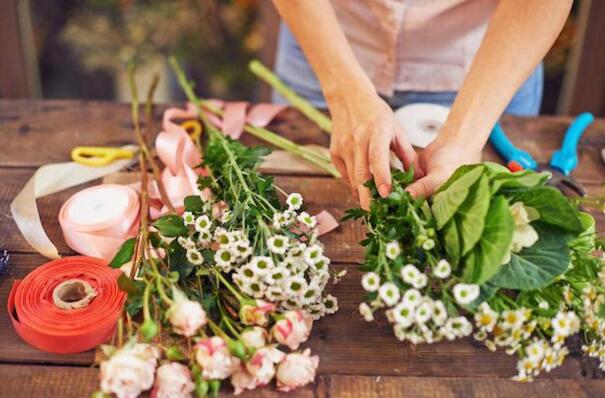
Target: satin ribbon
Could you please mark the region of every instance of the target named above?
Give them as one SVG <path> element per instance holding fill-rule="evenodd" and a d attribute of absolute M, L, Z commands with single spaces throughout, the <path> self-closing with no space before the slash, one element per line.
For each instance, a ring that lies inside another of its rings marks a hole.
<path fill-rule="evenodd" d="M 136 235 L 139 227 L 140 211 L 139 197 L 135 190 L 127 186 L 112 184 L 104 184 L 84 189 L 75 194 L 64 203 L 59 212 L 59 220 L 65 240 L 68 246 L 78 253 L 107 260 L 111 260 L 125 240 Z"/>
<path fill-rule="evenodd" d="M 134 160 L 118 160 L 111 164 L 101 167 L 86 166 L 72 162 L 51 164 L 40 167 L 34 174 L 11 203 L 10 208 L 13 219 L 27 242 L 38 252 L 48 258 L 56 258 L 60 257 L 57 249 L 47 235 L 42 225 L 36 202 L 37 198 L 43 197 L 77 185 L 97 179 L 118 171 L 131 164 Z M 131 150 L 137 150 L 136 146 L 129 145 L 121 148 Z"/>
<path fill-rule="evenodd" d="M 43 351 L 62 354 L 82 352 L 91 349 L 104 342 L 112 336 L 116 323 L 120 316 L 126 296 L 118 287 L 117 281 L 120 271 L 109 268 L 104 260 L 81 256 L 75 256 L 53 260 L 37 268 L 22 280 L 16 280 L 10 292 L 7 307 L 14 329 L 21 338 L 30 345 Z M 53 301 L 53 293 L 56 287 L 63 282 L 72 279 L 84 280 L 90 284 L 97 294 L 88 305 L 83 308 L 66 310 L 58 308 Z"/>

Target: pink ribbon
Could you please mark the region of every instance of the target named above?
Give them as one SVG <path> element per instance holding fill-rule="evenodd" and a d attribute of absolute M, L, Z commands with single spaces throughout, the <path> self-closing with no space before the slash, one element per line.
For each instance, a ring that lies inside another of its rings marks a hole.
<path fill-rule="evenodd" d="M 209 101 L 212 106 L 223 111 L 222 119 L 217 117 L 209 112 L 207 112 L 209 121 L 222 131 L 226 135 L 234 139 L 239 139 L 244 130 L 245 125 L 249 124 L 256 127 L 266 127 L 280 112 L 286 108 L 286 105 L 264 103 L 250 106 L 248 102 L 238 101 L 240 102 L 226 102 L 214 99 Z"/>
<path fill-rule="evenodd" d="M 65 240 L 68 246 L 76 252 L 88 256 L 101 258 L 110 261 L 126 239 L 136 236 L 139 227 L 140 205 L 138 196 L 135 190 L 127 186 L 112 184 L 103 184 L 84 189 L 75 194 L 64 203 L 59 212 L 59 220 Z"/>
<path fill-rule="evenodd" d="M 315 215 L 318 227 L 318 236 L 321 236 L 330 232 L 337 228 L 340 225 L 333 215 L 326 210 L 322 210 L 321 212 Z"/>

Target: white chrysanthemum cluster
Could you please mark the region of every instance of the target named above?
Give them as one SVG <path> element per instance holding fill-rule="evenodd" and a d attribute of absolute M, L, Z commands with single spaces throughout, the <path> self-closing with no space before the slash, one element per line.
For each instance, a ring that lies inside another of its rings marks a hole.
<path fill-rule="evenodd" d="M 573 311 L 559 311 L 553 319 L 540 318 L 542 329 L 550 327 L 552 334 L 549 342 L 535 332 L 539 321 L 532 314 L 531 310 L 523 308 L 515 310 L 507 310 L 500 313 L 493 310 L 485 301 L 479 306 L 479 310 L 475 314 L 475 324 L 477 331 L 473 337 L 479 341 L 483 341 L 488 349 L 495 351 L 499 348 L 505 349 L 507 354 L 512 355 L 517 354 L 520 358 L 517 366 L 518 374 L 513 378 L 518 381 L 530 381 L 542 371 L 549 372 L 562 364 L 569 351 L 564 345 L 565 339 L 573 334 L 578 332 L 580 328 L 580 319 Z"/>
<path fill-rule="evenodd" d="M 583 346 L 582 349 L 588 356 L 598 359 L 600 369 L 605 371 L 605 321 L 598 315 L 600 310 L 605 303 L 605 295 L 598 293 L 596 288 L 592 285 L 589 285 L 584 288 L 582 293 L 583 309 L 583 323 L 587 324 L 589 332 L 586 336 L 591 336 L 590 343 Z M 602 280 L 605 272 L 601 271 L 598 276 Z"/>
<path fill-rule="evenodd" d="M 184 224 L 194 227 L 189 237 L 179 237 L 178 242 L 186 251 L 186 257 L 190 263 L 201 267 L 205 262 L 203 252 L 206 248 L 214 253 L 212 263 L 223 272 L 232 276 L 233 281 L 244 294 L 252 298 L 263 299 L 274 303 L 281 309 L 303 309 L 315 319 L 336 312 L 338 308 L 336 297 L 324 294 L 324 289 L 330 279 L 330 259 L 324 255 L 323 245 L 317 240 L 317 219 L 302 210 L 303 198 L 299 193 L 292 193 L 287 198 L 287 210 L 274 213 L 272 224 L 258 230 L 254 243 L 250 241 L 246 233 L 241 229 L 229 230 L 228 218 L 224 217 L 227 211 L 223 208 L 218 217 L 213 217 L 212 207 L 208 206 L 204 214 L 197 216 L 187 211 L 183 215 Z"/>

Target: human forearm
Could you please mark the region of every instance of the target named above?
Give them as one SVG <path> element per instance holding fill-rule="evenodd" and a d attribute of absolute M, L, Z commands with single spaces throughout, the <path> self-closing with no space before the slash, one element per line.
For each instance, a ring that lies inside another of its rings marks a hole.
<path fill-rule="evenodd" d="M 572 0 L 545 1 L 541 0 L 502 0 L 495 11 L 483 41 L 467 76 L 454 103 L 440 139 L 457 140 L 473 144 L 473 150 L 480 150 L 485 143 L 493 126 L 517 90 L 527 78 L 549 49 L 563 26 L 571 6 Z"/>

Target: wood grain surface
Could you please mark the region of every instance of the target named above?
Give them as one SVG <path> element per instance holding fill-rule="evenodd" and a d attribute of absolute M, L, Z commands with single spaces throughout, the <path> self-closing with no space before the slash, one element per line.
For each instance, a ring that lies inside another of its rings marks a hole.
<path fill-rule="evenodd" d="M 347 222 L 322 239 L 337 269 L 347 268 L 350 272 L 339 285 L 330 285 L 330 291 L 338 297 L 341 309 L 337 314 L 317 322 L 308 345 L 321 359 L 317 383 L 289 396 L 296 397 L 513 397 L 524 395 L 559 397 L 590 397 L 605 396 L 605 382 L 595 363 L 582 358 L 578 341 L 564 366 L 527 385 L 507 381 L 514 371 L 514 359 L 502 353 L 492 353 L 471 340 L 415 347 L 397 342 L 387 324 L 365 323 L 358 314 L 357 307 L 362 295 L 356 264 L 364 253 L 357 243 L 364 236 L 364 227 L 360 223 Z M 47 260 L 35 254 L 19 233 L 10 216 L 10 202 L 39 165 L 67 160 L 71 148 L 76 145 L 121 145 L 132 142 L 128 105 L 98 102 L 66 101 L 0 101 L 0 219 L 0 243 L 12 253 L 10 273 L 0 276 L 0 354 L 0 397 L 34 396 L 39 397 L 65 397 L 88 396 L 97 386 L 98 370 L 90 367 L 94 357 L 93 351 L 70 355 L 56 355 L 44 353 L 28 346 L 14 332 L 5 311 L 7 297 L 14 280 L 23 277 Z M 339 218 L 355 203 L 345 182 L 328 177 L 283 175 L 275 169 L 277 184 L 288 192 L 301 192 L 311 213 L 326 209 Z M 540 162 L 545 162 L 556 148 L 569 122 L 570 118 L 504 118 L 504 128 L 518 145 L 531 152 Z M 600 149 L 605 146 L 605 121 L 599 120 L 589 130 L 580 148 L 580 165 L 574 176 L 586 185 L 592 195 L 602 194 L 605 167 L 600 158 Z M 273 129 L 301 143 L 328 145 L 328 137 L 294 111 L 288 109 L 272 124 Z M 42 223 L 62 254 L 73 254 L 64 242 L 56 218 L 61 204 L 81 186 L 38 200 Z M 279 395 L 276 391 L 266 388 L 243 396 L 270 397 Z M 605 215 L 595 212 L 599 230 L 605 233 Z M 488 146 L 484 154 L 485 159 L 499 159 Z M 247 144 L 255 144 L 254 140 L 246 138 Z M 157 107 L 157 117 L 164 107 Z"/>

